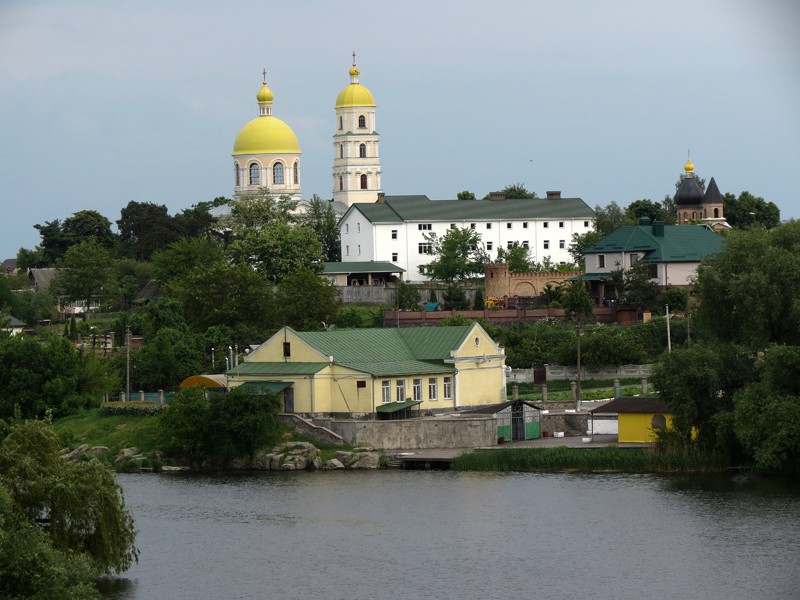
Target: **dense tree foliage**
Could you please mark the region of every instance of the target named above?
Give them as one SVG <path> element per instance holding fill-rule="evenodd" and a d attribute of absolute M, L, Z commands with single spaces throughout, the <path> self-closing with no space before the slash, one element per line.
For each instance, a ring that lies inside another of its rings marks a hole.
<path fill-rule="evenodd" d="M 210 466 L 225 466 L 231 458 L 251 455 L 258 449 L 272 445 L 278 440 L 280 429 L 277 418 L 280 406 L 277 396 L 271 393 L 254 394 L 238 388 L 231 389 L 227 394 L 207 394 L 199 387 L 182 390 L 174 396 L 162 416 L 160 424 L 161 434 L 166 449 L 171 455 L 183 457 L 195 464 L 203 463 Z"/>
<path fill-rule="evenodd" d="M 277 287 L 276 302 L 284 324 L 303 331 L 313 331 L 327 328 L 328 325 L 336 321 L 342 302 L 339 292 L 330 280 L 321 278 L 315 271 L 304 269 L 295 272 L 284 278 Z"/>
<path fill-rule="evenodd" d="M 511 248 L 505 248 L 499 247 L 498 250 L 496 262 L 507 265 L 509 272 L 529 272 L 533 270 L 532 265 L 533 261 L 530 253 L 530 249 L 521 245 L 517 242 L 514 242 Z"/>
<path fill-rule="evenodd" d="M 774 203 L 765 201 L 763 198 L 752 195 L 749 191 L 742 191 L 738 197 L 730 193 L 724 194 L 724 215 L 728 223 L 737 228 L 744 229 L 759 225 L 767 229 L 772 229 L 780 224 L 780 211 Z"/>
<path fill-rule="evenodd" d="M 324 201 L 315 194 L 309 202 L 306 212 L 302 217 L 301 222 L 315 231 L 320 239 L 325 262 L 341 262 L 341 253 L 340 232 L 338 224 L 338 217 L 333 209 L 332 201 Z"/>
<path fill-rule="evenodd" d="M 687 440 L 694 431 L 698 443 L 726 454 L 734 460 L 751 460 L 759 469 L 797 474 L 800 449 L 800 388 L 796 374 L 800 368 L 800 304 L 797 300 L 800 289 L 800 222 L 789 222 L 768 230 L 761 227 L 729 232 L 725 249 L 712 258 L 704 260 L 699 269 L 696 287 L 700 300 L 695 321 L 700 342 L 687 348 L 679 348 L 661 358 L 654 372 L 653 381 L 673 410 L 675 427 Z"/>
<path fill-rule="evenodd" d="M 98 461 L 79 462 L 65 461 L 59 456 L 60 442 L 49 424 L 41 421 L 16 422 L 0 445 L 0 513 L 9 514 L 8 508 L 3 506 L 3 487 L 13 500 L 12 526 L 26 527 L 18 521 L 21 516 L 29 527 L 44 521 L 44 531 L 53 549 L 80 557 L 75 561 L 78 577 L 74 578 L 61 573 L 47 573 L 46 577 L 67 588 L 80 586 L 87 570 L 87 559 L 94 574 L 125 571 L 138 556 L 135 546 L 135 531 L 132 517 L 125 507 L 122 492 L 109 468 Z M 39 546 L 38 552 L 55 567 L 62 563 L 60 556 L 43 550 L 41 537 L 36 536 L 25 549 L 31 550 Z M 24 574 L 31 580 L 36 579 L 34 571 Z M 5 532 L 0 540 L 0 553 L 4 545 Z M 1 580 L 0 586 L 7 585 L 5 573 Z M 18 556 L 17 561 L 24 562 L 26 558 Z M 6 563 L 0 563 L 0 570 L 5 569 Z M 36 582 L 27 582 L 35 587 Z"/>
<path fill-rule="evenodd" d="M 52 284 L 67 301 L 80 301 L 88 309 L 91 305 L 93 300 L 103 303 L 114 297 L 115 293 L 114 263 L 111 252 L 92 239 L 88 239 L 69 248 L 62 259 L 57 264 L 60 269 L 57 277 Z"/>
<path fill-rule="evenodd" d="M 420 310 L 421 305 L 420 300 L 420 293 L 418 288 L 412 284 L 403 281 L 399 281 L 396 287 L 397 301 L 397 307 L 401 310 Z"/>
<path fill-rule="evenodd" d="M 460 200 L 475 200 L 477 199 L 474 193 L 470 191 L 466 190 L 462 191 L 457 193 L 457 199 Z"/>
<path fill-rule="evenodd" d="M 34 418 L 43 416 L 46 410 L 53 409 L 58 415 L 65 414 L 99 401 L 104 393 L 112 391 L 117 381 L 98 357 L 74 349 L 67 339 L 50 337 L 43 343 L 30 338 L 0 336 L 0 418 L 6 419 L 14 415 L 15 405 L 23 418 Z"/>
<path fill-rule="evenodd" d="M 434 258 L 430 263 L 420 266 L 421 272 L 436 280 L 450 282 L 461 280 L 483 273 L 483 266 L 489 260 L 481 243 L 480 234 L 469 228 L 451 228 L 441 237 L 434 234 L 429 234 L 425 237 L 431 245 Z"/>

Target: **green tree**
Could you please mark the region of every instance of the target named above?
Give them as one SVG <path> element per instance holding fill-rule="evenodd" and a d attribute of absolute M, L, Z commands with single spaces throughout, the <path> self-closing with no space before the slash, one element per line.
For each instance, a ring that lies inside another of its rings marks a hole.
<path fill-rule="evenodd" d="M 182 211 L 174 216 L 175 223 L 182 236 L 190 238 L 200 237 L 205 238 L 209 237 L 218 219 L 210 213 L 210 209 L 230 202 L 227 198 L 220 197 L 210 202 L 201 202 L 189 208 Z"/>
<path fill-rule="evenodd" d="M 180 390 L 166 408 L 159 424 L 161 438 L 168 452 L 173 455 L 183 457 L 195 464 L 224 466 L 234 457 L 251 456 L 259 449 L 273 445 L 278 439 L 281 431 L 278 419 L 280 404 L 276 395 L 271 393 L 254 394 L 239 388 L 230 389 L 227 394 L 206 394 L 200 387 Z"/>
<path fill-rule="evenodd" d="M 451 282 L 443 293 L 443 306 L 445 310 L 469 310 L 469 303 L 463 286 L 456 282 Z"/>
<path fill-rule="evenodd" d="M 175 289 L 175 296 L 182 303 L 188 322 L 199 331 L 218 325 L 229 327 L 233 332 L 237 343 L 252 343 L 254 337 L 262 341 L 268 330 L 279 322 L 270 283 L 265 276 L 244 264 L 229 264 L 218 262 L 206 267 L 196 268 L 185 277 Z"/>
<path fill-rule="evenodd" d="M 747 191 L 742 191 L 738 197 L 730 193 L 724 194 L 724 215 L 728 223 L 733 226 L 742 229 L 758 226 L 768 229 L 772 229 L 780 224 L 780 211 L 774 203 L 766 201 L 762 198 L 753 195 Z"/>
<path fill-rule="evenodd" d="M 474 193 L 467 190 L 465 190 L 458 193 L 457 194 L 457 199 L 460 200 L 475 200 L 477 199 Z"/>
<path fill-rule="evenodd" d="M 91 210 L 82 210 L 65 219 L 62 226 L 62 233 L 69 241 L 70 247 L 83 241 L 94 240 L 97 244 L 110 251 L 114 249 L 118 239 L 111 230 L 111 222 L 97 211 Z"/>
<path fill-rule="evenodd" d="M 522 182 L 508 185 L 499 191 L 504 195 L 506 199 L 532 199 L 537 197 L 536 193 L 528 190 Z M 488 196 L 484 199 L 488 199 Z"/>
<path fill-rule="evenodd" d="M 159 205 L 152 203 L 131 201 L 121 210 L 120 217 L 117 223 L 123 256 L 140 260 L 148 260 L 156 250 L 163 248 L 176 241 L 182 236 L 182 231 L 175 219 L 169 215 L 166 205 Z"/>
<path fill-rule="evenodd" d="M 746 344 L 749 348 L 762 349 L 771 343 L 800 345 L 800 235 L 800 221 L 791 221 L 768 230 L 760 228 L 731 231 L 726 237 L 726 247 L 715 256 L 704 259 L 698 269 L 695 288 L 701 300 L 697 313 L 697 323 L 706 335 L 724 342 Z"/>
<path fill-rule="evenodd" d="M 46 534 L 16 509 L 11 492 L 4 484 L 0 483 L 0 566 L 0 597 L 10 600 L 34 598 L 57 598 L 61 600 L 100 600 L 100 595 L 93 583 L 97 572 L 88 557 L 68 551 L 61 551 L 54 548 Z"/>
<path fill-rule="evenodd" d="M 79 301 L 85 306 L 87 314 L 93 301 L 105 302 L 114 297 L 115 286 L 113 257 L 109 251 L 93 239 L 88 239 L 73 246 L 66 252 L 63 259 L 58 263 L 60 270 L 54 282 L 55 286 L 68 301 Z"/>
<path fill-rule="evenodd" d="M 580 374 L 582 366 L 581 363 L 581 343 L 582 329 L 585 323 L 594 316 L 594 302 L 588 292 L 586 283 L 581 278 L 576 281 L 573 281 L 567 288 L 563 296 L 563 304 L 566 320 L 574 324 L 576 332 L 576 353 L 577 377 L 577 408 L 580 408 L 581 395 Z"/>
<path fill-rule="evenodd" d="M 482 288 L 478 288 L 476 291 L 473 305 L 475 310 L 484 310 L 485 307 L 484 296 Z"/>
<path fill-rule="evenodd" d="M 20 248 L 17 254 L 17 271 L 24 273 L 31 268 L 40 268 L 47 267 L 50 263 L 47 258 L 43 248 L 38 246 L 32 250 L 24 248 Z"/>
<path fill-rule="evenodd" d="M 340 232 L 338 224 L 339 220 L 333 208 L 332 202 L 324 201 L 314 194 L 302 219 L 302 223 L 309 227 L 317 233 L 322 244 L 322 250 L 326 261 L 333 262 L 341 261 L 341 247 Z"/>
<path fill-rule="evenodd" d="M 800 381 L 797 376 L 800 371 L 800 346 L 771 346 L 763 355 L 763 359 L 758 366 L 759 381 L 752 383 L 734 395 L 735 410 L 734 419 L 736 435 L 759 469 L 766 471 L 780 472 L 795 476 L 800 474 Z"/>
<path fill-rule="evenodd" d="M 432 253 L 435 257 L 431 262 L 421 266 L 419 271 L 434 279 L 447 282 L 466 279 L 471 276 L 483 273 L 483 267 L 488 258 L 482 246 L 479 233 L 469 228 L 454 228 L 448 230 L 441 238 L 432 233 L 424 236 L 432 246 Z"/>
<path fill-rule="evenodd" d="M 624 305 L 641 309 L 655 309 L 658 303 L 657 300 L 659 291 L 657 283 L 651 279 L 649 265 L 643 261 L 637 261 L 634 265 L 624 272 L 623 292 L 621 296 L 621 301 Z"/>
<path fill-rule="evenodd" d="M 224 260 L 224 255 L 222 247 L 218 241 L 214 239 L 199 237 L 186 237 L 170 244 L 165 248 L 155 251 L 152 256 L 153 274 L 158 281 L 165 285 L 184 278 L 196 269 L 209 267 Z"/>
<path fill-rule="evenodd" d="M 685 313 L 688 309 L 689 295 L 687 289 L 680 287 L 674 287 L 664 290 L 661 294 L 661 303 L 669 307 L 670 314 L 679 313 Z"/>
<path fill-rule="evenodd" d="M 337 319 L 342 302 L 339 292 L 332 282 L 319 276 L 316 272 L 306 269 L 292 273 L 278 284 L 276 298 L 277 311 L 285 324 L 302 331 L 314 331 L 326 328 Z"/>
<path fill-rule="evenodd" d="M 121 488 L 115 481 L 113 472 L 97 460 L 82 462 L 65 461 L 59 455 L 61 443 L 49 424 L 39 421 L 16 422 L 0 445 L 0 483 L 9 490 L 19 513 L 31 524 L 46 518 L 49 541 L 56 550 L 75 553 L 86 556 L 98 572 L 123 572 L 138 558 L 133 519 L 125 507 Z M 85 566 L 79 561 L 75 563 L 79 569 Z"/>
<path fill-rule="evenodd" d="M 162 328 L 157 331 L 145 344 L 132 355 L 132 363 L 135 370 L 134 386 L 151 391 L 177 388 L 181 381 L 187 377 L 202 372 L 205 362 L 203 339 L 185 330 L 169 328 Z"/>
<path fill-rule="evenodd" d="M 411 310 L 413 311 L 420 310 L 420 293 L 418 288 L 412 284 L 403 281 L 399 281 L 396 288 L 397 300 L 397 304 L 400 310 Z"/>
<path fill-rule="evenodd" d="M 626 219 L 638 223 L 639 219 L 643 217 L 647 217 L 652 221 L 658 220 L 666 223 L 671 221 L 673 224 L 676 220 L 675 216 L 667 212 L 667 208 L 662 203 L 654 202 L 649 199 L 642 199 L 634 201 L 625 208 L 625 213 Z"/>
<path fill-rule="evenodd" d="M 301 224 L 294 212 L 297 203 L 287 199 L 275 199 L 265 187 L 256 194 L 243 196 L 231 203 L 231 212 L 221 224 L 231 230 L 232 240 L 225 251 L 234 262 L 250 265 L 273 282 L 278 283 L 290 274 L 302 269 L 320 271 L 325 257 L 322 243 L 316 232 L 308 226 Z"/>
<path fill-rule="evenodd" d="M 532 261 L 529 248 L 522 246 L 518 242 L 514 242 L 511 248 L 506 249 L 501 247 L 498 248 L 497 261 L 499 263 L 508 265 L 509 272 L 530 272 L 532 269 Z"/>

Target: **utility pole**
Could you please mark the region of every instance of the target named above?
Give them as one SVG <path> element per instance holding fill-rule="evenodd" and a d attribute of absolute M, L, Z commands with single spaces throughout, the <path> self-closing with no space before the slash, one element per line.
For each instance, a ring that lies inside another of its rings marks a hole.
<path fill-rule="evenodd" d="M 130 341 L 131 333 L 130 328 L 128 325 L 126 328 L 126 401 L 130 400 L 131 389 L 130 368 Z"/>
<path fill-rule="evenodd" d="M 668 352 L 671 352 L 671 339 L 670 324 L 670 320 L 669 305 L 665 303 L 666 311 L 666 326 L 667 336 L 668 348 Z"/>

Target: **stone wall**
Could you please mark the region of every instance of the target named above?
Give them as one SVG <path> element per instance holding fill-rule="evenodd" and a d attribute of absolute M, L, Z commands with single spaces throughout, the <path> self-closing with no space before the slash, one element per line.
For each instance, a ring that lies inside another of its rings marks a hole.
<path fill-rule="evenodd" d="M 494 264 L 485 265 L 485 297 L 494 297 L 498 298 L 518 296 L 532 297 L 541 295 L 545 287 L 549 283 L 555 286 L 572 277 L 582 275 L 583 271 L 557 272 L 542 272 L 510 273 L 506 264 Z"/>
<path fill-rule="evenodd" d="M 437 417 L 403 420 L 369 421 L 337 420 L 320 420 L 330 429 L 342 437 L 347 444 L 358 447 L 369 447 L 387 450 L 392 449 L 459 448 L 471 448 L 497 445 L 497 428 L 495 419 L 491 417 L 463 418 L 459 417 Z"/>
<path fill-rule="evenodd" d="M 298 432 L 317 441 L 337 445 L 344 445 L 344 441 L 342 437 L 327 427 L 317 425 L 295 414 L 285 413 L 281 413 L 278 418 L 279 422 L 291 425 Z"/>

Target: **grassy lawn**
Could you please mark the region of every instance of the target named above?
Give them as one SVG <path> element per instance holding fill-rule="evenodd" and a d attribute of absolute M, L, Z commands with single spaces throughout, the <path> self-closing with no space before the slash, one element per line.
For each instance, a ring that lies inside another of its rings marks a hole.
<path fill-rule="evenodd" d="M 66 445 L 74 447 L 83 443 L 93 446 L 107 446 L 110 450 L 111 457 L 116 456 L 120 449 L 133 446 L 137 447 L 142 453 L 149 454 L 158 449 L 157 433 L 160 416 L 137 416 L 131 415 L 101 416 L 98 409 L 91 409 L 78 414 L 67 417 L 54 422 L 54 428 Z"/>

